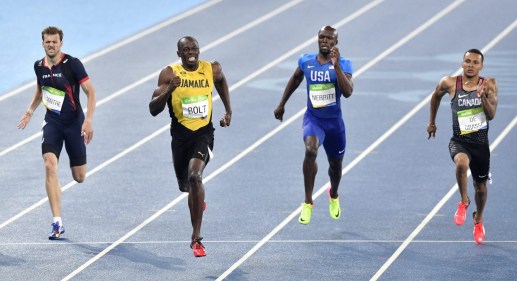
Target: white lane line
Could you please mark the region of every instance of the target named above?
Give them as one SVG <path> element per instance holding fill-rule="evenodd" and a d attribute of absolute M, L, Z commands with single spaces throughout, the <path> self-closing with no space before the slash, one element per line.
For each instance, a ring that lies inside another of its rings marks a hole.
<path fill-rule="evenodd" d="M 407 238 L 370 280 L 373 281 L 378 280 L 382 275 L 391 265 L 405 249 L 423 229 L 427 224 L 438 212 L 442 207 L 456 192 L 459 186 L 456 183 L 432 210 L 417 227 Z M 513 30 L 517 27 L 517 20 L 516 20 L 506 28 L 482 49 L 482 53 L 486 53 Z M 517 121 L 517 115 L 512 121 L 492 144 L 490 148 L 491 152 L 509 132 L 515 125 Z M 427 104 L 431 97 L 430 95 L 418 105 L 422 107 Z M 459 75 L 462 69 L 460 68 L 452 75 Z M 470 176 L 470 169 L 467 175 Z"/>
<path fill-rule="evenodd" d="M 120 48 L 168 26 L 180 20 L 195 14 L 218 3 L 223 0 L 209 0 L 209 1 L 171 18 L 165 21 L 140 32 L 132 36 L 114 44 L 104 49 L 90 55 L 80 60 L 84 63 L 88 62 Z M 18 94 L 21 92 L 36 86 L 36 82 L 34 81 L 21 86 L 13 91 L 7 93 L 0 96 L 0 102 Z"/>
<path fill-rule="evenodd" d="M 264 15 L 249 23 L 225 35 L 201 48 L 201 52 L 205 52 L 227 41 L 236 36 L 241 34 L 267 20 L 302 2 L 304 0 L 292 0 L 269 13 Z M 97 102 L 97 108 L 102 105 L 115 98 L 129 92 L 131 90 L 153 79 L 157 78 L 161 70 L 160 69 L 125 87 L 102 99 Z M 0 152 L 0 157 L 7 154 L 37 138 L 41 137 L 42 133 L 41 131 L 1 151 Z M 180 60 L 176 60 L 170 64 L 180 63 Z M 82 110 L 86 112 L 86 108 Z"/>
<path fill-rule="evenodd" d="M 133 235 L 158 217 L 187 196 L 188 194 L 184 193 L 175 199 L 143 222 L 138 226 L 119 239 L 94 257 L 68 275 L 63 280 L 69 280 L 105 255 L 110 251 Z M 303 114 L 303 112 L 295 115 L 268 134 L 260 139 L 247 149 L 242 152 L 226 164 L 215 171 L 204 179 L 203 182 L 205 183 L 229 167 L 247 154 L 252 151 L 251 147 L 255 148 L 269 138 L 291 123 Z M 367 9 L 363 8 L 346 18 L 352 19 L 374 7 L 384 0 L 376 0 L 371 3 L 377 3 L 374 5 L 370 3 L 364 7 L 370 7 Z M 244 84 L 242 83 L 236 83 L 230 90 L 232 91 Z M 275 65 L 269 64 L 260 70 L 273 67 Z M 349 21 L 345 19 L 346 20 L 340 21 L 341 25 Z M 255 73 L 249 76 L 256 77 Z M 341 26 L 336 24 L 335 27 Z M 248 79 L 247 77 L 242 80 Z M 168 124 L 167 126 L 164 128 L 168 128 Z"/>
<path fill-rule="evenodd" d="M 403 242 L 402 240 L 271 240 L 267 243 L 286 244 L 399 244 Z M 52 242 L 12 242 L 0 243 L 0 247 L 17 246 L 51 246 L 60 247 L 78 245 L 108 245 L 114 243 L 114 241 L 84 241 L 82 242 L 54 241 Z M 161 245 L 178 244 L 182 245 L 189 244 L 191 240 L 161 240 L 159 241 L 133 241 L 129 242 L 125 241 L 120 243 L 120 245 Z M 415 240 L 411 243 L 422 244 L 450 244 L 465 243 L 472 244 L 473 240 Z M 254 244 L 261 241 L 255 240 L 203 240 L 203 244 Z M 486 240 L 483 244 L 508 244 L 517 243 L 517 240 Z"/>
<path fill-rule="evenodd" d="M 249 258 L 282 229 L 301 212 L 301 205 L 283 221 L 269 233 L 257 244 L 222 274 L 215 280 L 217 281 L 223 280 Z M 463 0 L 459 0 L 454 2 L 422 25 L 413 31 L 375 58 L 372 61 L 378 62 L 402 46 L 423 31 L 433 23 L 437 21 L 465 1 Z M 342 173 L 343 175 L 349 171 L 392 134 L 413 115 L 418 111 L 412 110 L 387 131 L 349 164 L 343 169 Z M 328 182 L 313 194 L 313 198 L 315 199 L 325 192 L 330 182 Z M 357 71 L 358 74 L 353 77 L 357 77 L 373 66 L 374 64 L 368 63 Z"/>

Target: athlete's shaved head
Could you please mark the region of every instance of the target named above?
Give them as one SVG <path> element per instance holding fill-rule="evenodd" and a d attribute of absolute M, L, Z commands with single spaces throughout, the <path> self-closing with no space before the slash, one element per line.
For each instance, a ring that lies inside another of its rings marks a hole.
<path fill-rule="evenodd" d="M 318 35 L 324 31 L 331 31 L 333 33 L 335 41 L 336 40 L 338 39 L 338 33 L 336 29 L 330 26 L 324 26 L 319 30 Z"/>

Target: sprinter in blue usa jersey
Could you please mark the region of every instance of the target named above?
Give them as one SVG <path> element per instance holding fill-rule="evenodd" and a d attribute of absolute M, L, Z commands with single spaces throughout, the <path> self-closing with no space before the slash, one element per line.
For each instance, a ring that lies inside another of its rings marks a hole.
<path fill-rule="evenodd" d="M 342 164 L 346 146 L 345 124 L 342 117 L 341 104 L 341 96 L 347 98 L 351 96 L 353 91 L 352 75 L 353 71 L 351 61 L 342 57 L 337 47 L 338 39 L 338 34 L 336 29 L 330 26 L 323 26 L 318 33 L 318 40 L 319 52 L 315 54 L 302 54 L 298 61 L 298 66 L 288 82 L 280 102 L 274 112 L 275 118 L 282 121 L 285 110 L 284 108 L 287 101 L 306 77 L 307 83 L 307 109 L 304 116 L 303 125 L 303 138 L 305 145 L 305 155 L 303 163 L 303 169 L 305 193 L 305 200 L 302 204 L 302 210 L 298 221 L 302 224 L 310 223 L 313 206 L 312 196 L 316 174 L 318 169 L 316 161 L 319 146 L 323 144 L 329 163 L 329 174 L 331 185 L 328 191 L 329 199 L 329 211 L 332 219 L 339 219 L 341 215 L 338 193 L 338 189 L 341 178 Z"/>

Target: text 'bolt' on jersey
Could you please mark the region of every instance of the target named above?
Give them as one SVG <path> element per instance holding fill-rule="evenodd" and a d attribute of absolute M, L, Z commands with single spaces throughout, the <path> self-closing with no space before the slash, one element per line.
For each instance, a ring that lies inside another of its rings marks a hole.
<path fill-rule="evenodd" d="M 340 99 L 343 93 L 338 89 L 337 77 L 332 62 L 330 61 L 324 64 L 320 64 L 317 59 L 317 54 L 302 54 L 298 61 L 298 66 L 304 74 L 307 84 L 307 110 L 316 117 L 323 118 L 334 118 L 342 116 Z M 352 75 L 353 73 L 353 69 L 351 61 L 343 57 L 339 57 L 339 64 L 343 72 Z"/>
<path fill-rule="evenodd" d="M 456 89 L 454 97 L 451 101 L 451 105 L 453 125 L 453 138 L 457 140 L 471 143 L 484 144 L 488 144 L 488 135 L 489 123 L 483 110 L 481 99 L 476 90 L 470 91 L 466 91 L 463 89 L 462 76 L 460 75 L 456 77 Z M 480 77 L 481 82 L 484 78 Z"/>

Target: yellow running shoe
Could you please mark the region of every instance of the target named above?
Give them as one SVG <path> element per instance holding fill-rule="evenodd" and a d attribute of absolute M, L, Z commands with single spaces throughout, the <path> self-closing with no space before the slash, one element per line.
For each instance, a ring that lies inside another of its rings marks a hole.
<path fill-rule="evenodd" d="M 340 204 L 339 199 L 339 197 L 334 199 L 330 195 L 330 188 L 328 189 L 329 203 L 329 212 L 331 217 L 336 220 L 340 218 L 341 214 Z"/>
<path fill-rule="evenodd" d="M 310 221 L 313 208 L 313 206 L 312 204 L 302 203 L 302 210 L 299 219 L 298 218 L 299 223 L 307 225 Z"/>

